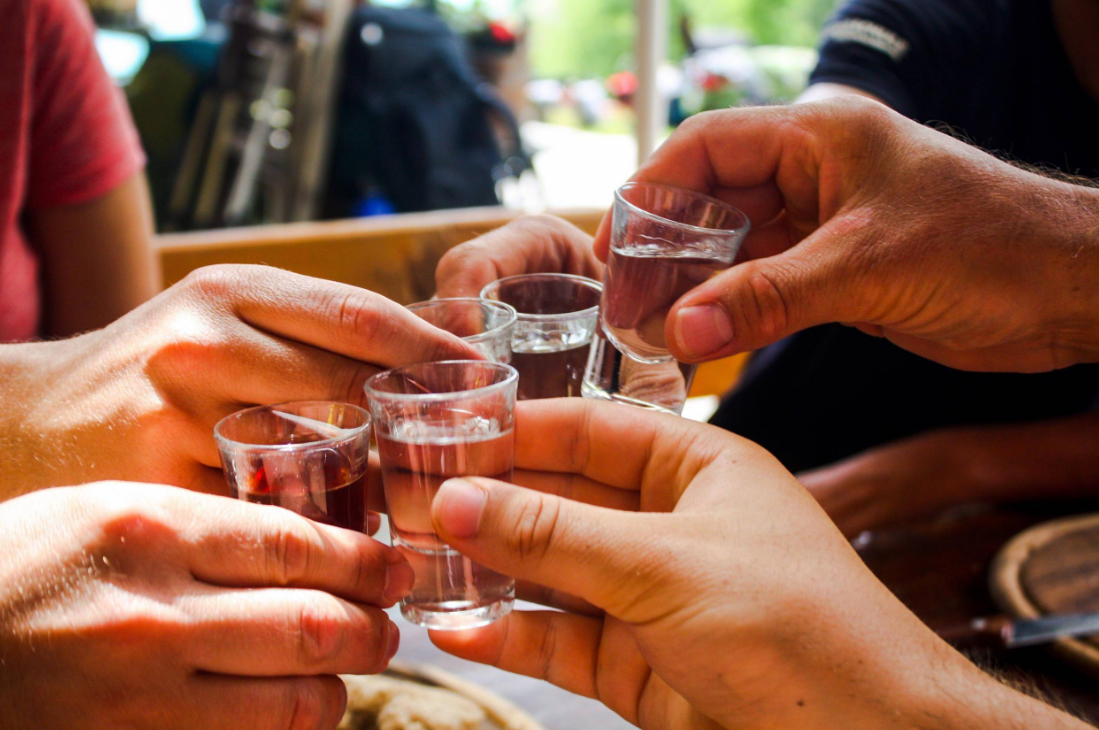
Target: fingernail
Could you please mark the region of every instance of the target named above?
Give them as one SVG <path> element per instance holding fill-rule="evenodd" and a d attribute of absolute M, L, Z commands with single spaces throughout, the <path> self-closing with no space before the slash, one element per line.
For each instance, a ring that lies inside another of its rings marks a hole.
<path fill-rule="evenodd" d="M 386 662 L 390 661 L 396 654 L 399 648 L 400 640 L 400 635 L 399 630 L 395 623 L 390 620 L 388 627 L 388 645 L 386 657 Z"/>
<path fill-rule="evenodd" d="M 451 479 L 443 484 L 434 500 L 434 510 L 443 528 L 455 537 L 472 537 L 477 534 L 487 499 L 486 492 L 472 483 L 459 479 Z"/>
<path fill-rule="evenodd" d="M 714 353 L 723 348 L 731 342 L 734 334 L 732 324 L 728 315 L 722 307 L 710 304 L 685 307 L 678 312 L 675 324 L 675 335 L 682 350 L 689 356 L 700 358 Z"/>
<path fill-rule="evenodd" d="M 370 512 L 367 517 L 367 526 L 368 534 L 372 536 L 380 529 L 381 523 L 381 517 L 378 513 Z"/>
<path fill-rule="evenodd" d="M 383 591 L 384 600 L 391 603 L 395 603 L 409 594 L 413 588 L 415 577 L 413 568 L 406 562 L 401 562 L 387 565 L 385 583 Z"/>

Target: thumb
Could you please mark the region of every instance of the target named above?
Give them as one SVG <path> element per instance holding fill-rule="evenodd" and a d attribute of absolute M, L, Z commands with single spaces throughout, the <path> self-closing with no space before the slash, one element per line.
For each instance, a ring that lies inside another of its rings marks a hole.
<path fill-rule="evenodd" d="M 464 555 L 497 571 L 581 598 L 625 621 L 639 622 L 661 610 L 654 604 L 661 596 L 676 595 L 662 586 L 671 578 L 666 554 L 658 559 L 653 550 L 661 541 L 653 539 L 657 520 L 672 516 L 630 513 L 591 506 L 481 477 L 445 481 L 434 499 L 432 513 L 434 526 L 442 539 Z"/>
<path fill-rule="evenodd" d="M 831 322 L 865 321 L 867 292 L 859 288 L 844 261 L 840 243 L 826 226 L 792 248 L 780 254 L 738 264 L 687 293 L 673 306 L 666 321 L 666 340 L 674 356 L 684 362 L 702 362 L 758 349 L 808 327 Z"/>

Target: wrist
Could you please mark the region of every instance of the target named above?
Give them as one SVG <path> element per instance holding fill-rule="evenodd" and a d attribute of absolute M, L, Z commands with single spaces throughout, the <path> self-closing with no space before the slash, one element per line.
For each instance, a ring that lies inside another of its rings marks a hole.
<path fill-rule="evenodd" d="M 58 473 L 52 454 L 65 447 L 52 425 L 58 414 L 50 412 L 50 393 L 59 387 L 59 378 L 63 378 L 73 347 L 72 340 L 40 342 L 0 346 L 0 401 L 4 406 L 0 411 L 0 443 L 5 455 L 4 469 L 0 471 L 0 502 L 30 491 L 54 485 L 56 479 L 65 476 Z"/>
<path fill-rule="evenodd" d="M 940 642 L 943 653 L 949 652 L 954 657 L 940 660 L 941 664 L 929 665 L 922 682 L 913 683 L 923 688 L 918 698 L 908 706 L 907 719 L 902 724 L 907 727 L 932 727 L 944 730 L 984 730 L 988 728 L 1007 730 L 1041 727 L 1050 730 L 1083 730 L 1090 727 L 1057 708 L 1010 687 L 983 671 L 944 643 Z"/>

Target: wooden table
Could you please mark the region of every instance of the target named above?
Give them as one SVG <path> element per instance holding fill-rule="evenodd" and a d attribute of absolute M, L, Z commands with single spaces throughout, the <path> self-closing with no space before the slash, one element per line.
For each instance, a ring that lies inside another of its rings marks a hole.
<path fill-rule="evenodd" d="M 1068 514 L 1099 511 L 1099 502 L 1086 504 L 1027 505 L 1011 508 L 964 510 L 934 521 L 875 533 L 860 545 L 859 551 L 869 567 L 914 613 L 935 630 L 958 625 L 974 617 L 997 614 L 987 588 L 988 565 L 999 548 L 1015 535 L 1033 525 Z M 401 621 L 402 645 L 398 656 L 407 661 L 434 664 L 477 683 L 517 703 L 544 724 L 548 730 L 573 730 L 577 728 L 623 729 L 632 727 L 597 703 L 562 692 L 548 684 L 455 659 L 433 648 L 424 632 Z M 1099 683 L 1063 664 L 1040 648 L 995 652 L 984 651 L 972 656 L 979 664 L 1029 682 L 1050 697 L 1092 723 L 1099 723 Z"/>

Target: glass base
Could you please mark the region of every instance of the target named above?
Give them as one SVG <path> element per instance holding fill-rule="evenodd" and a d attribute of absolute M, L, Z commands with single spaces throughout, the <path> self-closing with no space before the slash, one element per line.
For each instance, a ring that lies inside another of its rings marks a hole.
<path fill-rule="evenodd" d="M 697 366 L 671 361 L 652 364 L 641 363 L 617 350 L 611 341 L 597 333 L 593 339 L 581 388 L 581 396 L 588 398 L 600 399 L 641 408 L 680 415 L 690 390 Z"/>
<path fill-rule="evenodd" d="M 432 605 L 401 603 L 400 610 L 403 617 L 411 623 L 433 630 L 462 630 L 476 628 L 487 625 L 505 616 L 513 610 L 514 598 L 509 596 L 486 605 L 473 605 L 465 600 Z"/>
<path fill-rule="evenodd" d="M 674 358 L 667 349 L 652 348 L 647 352 L 641 352 L 636 348 L 627 346 L 618 338 L 614 336 L 613 331 L 606 327 L 602 327 L 601 332 L 611 344 L 616 349 L 622 354 L 641 364 L 654 365 L 673 362 Z"/>

